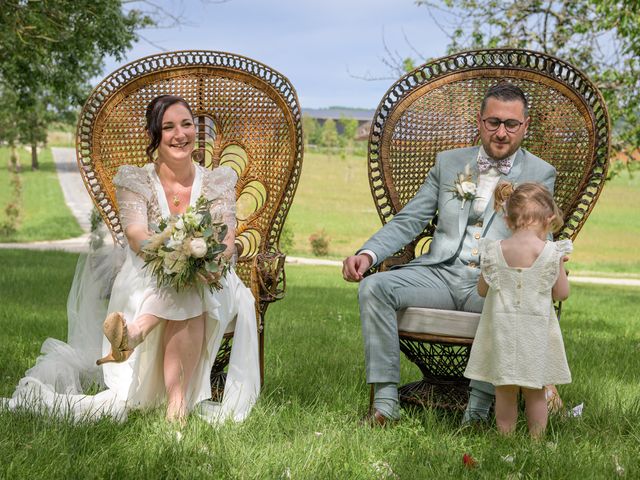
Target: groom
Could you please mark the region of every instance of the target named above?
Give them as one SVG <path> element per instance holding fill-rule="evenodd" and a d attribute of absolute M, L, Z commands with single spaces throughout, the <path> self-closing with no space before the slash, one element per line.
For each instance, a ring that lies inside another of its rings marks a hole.
<path fill-rule="evenodd" d="M 373 408 L 366 420 L 370 423 L 381 425 L 399 418 L 398 395 L 400 356 L 396 311 L 409 307 L 422 307 L 481 312 L 484 299 L 478 295 L 476 287 L 480 272 L 478 251 L 480 238 L 499 239 L 510 235 L 502 216 L 493 210 L 493 191 L 500 180 L 516 183 L 531 181 L 543 183 L 552 193 L 556 174 L 554 167 L 520 147 L 529 125 L 527 101 L 521 89 L 504 81 L 492 87 L 486 92 L 477 117 L 481 146 L 445 151 L 437 155 L 436 161 L 415 197 L 389 222 L 370 238 L 356 254 L 343 261 L 343 276 L 346 281 L 360 282 L 359 293 L 360 313 L 364 340 L 367 383 L 374 384 Z M 428 252 L 407 264 L 363 278 L 363 274 L 372 266 L 377 265 L 410 242 L 422 231 L 437 212 L 438 223 Z M 487 418 L 494 394 L 493 385 L 471 380 L 471 392 L 463 422 Z M 470 182 L 456 185 L 460 173 L 469 175 Z"/>

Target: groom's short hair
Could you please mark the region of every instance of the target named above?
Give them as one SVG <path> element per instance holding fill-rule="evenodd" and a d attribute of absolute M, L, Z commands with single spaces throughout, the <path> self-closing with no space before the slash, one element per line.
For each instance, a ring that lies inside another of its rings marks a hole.
<path fill-rule="evenodd" d="M 487 102 L 489 98 L 494 98 L 501 101 L 519 101 L 523 103 L 524 109 L 524 113 L 525 119 L 528 115 L 528 105 L 526 97 L 523 91 L 518 86 L 506 81 L 502 81 L 488 89 L 482 101 L 480 113 L 483 113 L 486 107 Z"/>

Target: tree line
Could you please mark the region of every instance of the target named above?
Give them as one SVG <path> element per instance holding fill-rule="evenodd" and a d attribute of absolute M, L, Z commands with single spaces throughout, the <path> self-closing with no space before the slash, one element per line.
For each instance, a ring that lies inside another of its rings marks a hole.
<path fill-rule="evenodd" d="M 321 123 L 316 119 L 307 115 L 303 115 L 303 132 L 305 145 L 329 148 L 353 148 L 356 142 L 356 136 L 358 128 L 358 122 L 355 118 L 341 117 L 336 121 L 332 119 L 327 119 Z"/>

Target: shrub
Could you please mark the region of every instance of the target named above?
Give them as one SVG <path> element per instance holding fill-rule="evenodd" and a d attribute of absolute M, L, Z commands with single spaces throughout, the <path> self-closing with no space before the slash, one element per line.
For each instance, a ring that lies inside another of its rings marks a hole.
<path fill-rule="evenodd" d="M 293 250 L 294 242 L 293 226 L 292 226 L 291 222 L 285 222 L 279 238 L 279 249 L 284 253 L 288 253 Z"/>
<path fill-rule="evenodd" d="M 22 198 L 22 190 L 21 179 L 18 173 L 14 172 L 11 179 L 10 183 L 13 188 L 13 198 L 7 205 L 5 208 L 6 219 L 0 222 L 0 237 L 8 237 L 16 233 L 19 224 Z"/>
<path fill-rule="evenodd" d="M 329 238 L 324 229 L 320 231 L 313 233 L 309 238 L 309 240 L 313 254 L 317 256 L 327 256 L 329 252 L 330 236 Z"/>

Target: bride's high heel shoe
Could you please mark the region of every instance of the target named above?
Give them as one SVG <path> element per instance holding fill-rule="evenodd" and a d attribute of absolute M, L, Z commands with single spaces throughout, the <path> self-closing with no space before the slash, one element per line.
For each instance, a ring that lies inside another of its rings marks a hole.
<path fill-rule="evenodd" d="M 111 352 L 106 356 L 96 361 L 97 366 L 106 363 L 114 362 L 118 363 L 123 362 L 129 358 L 134 351 L 128 347 L 128 336 L 126 323 L 121 312 L 113 312 L 107 316 L 103 324 L 103 331 L 106 337 L 109 341 L 111 345 Z"/>

